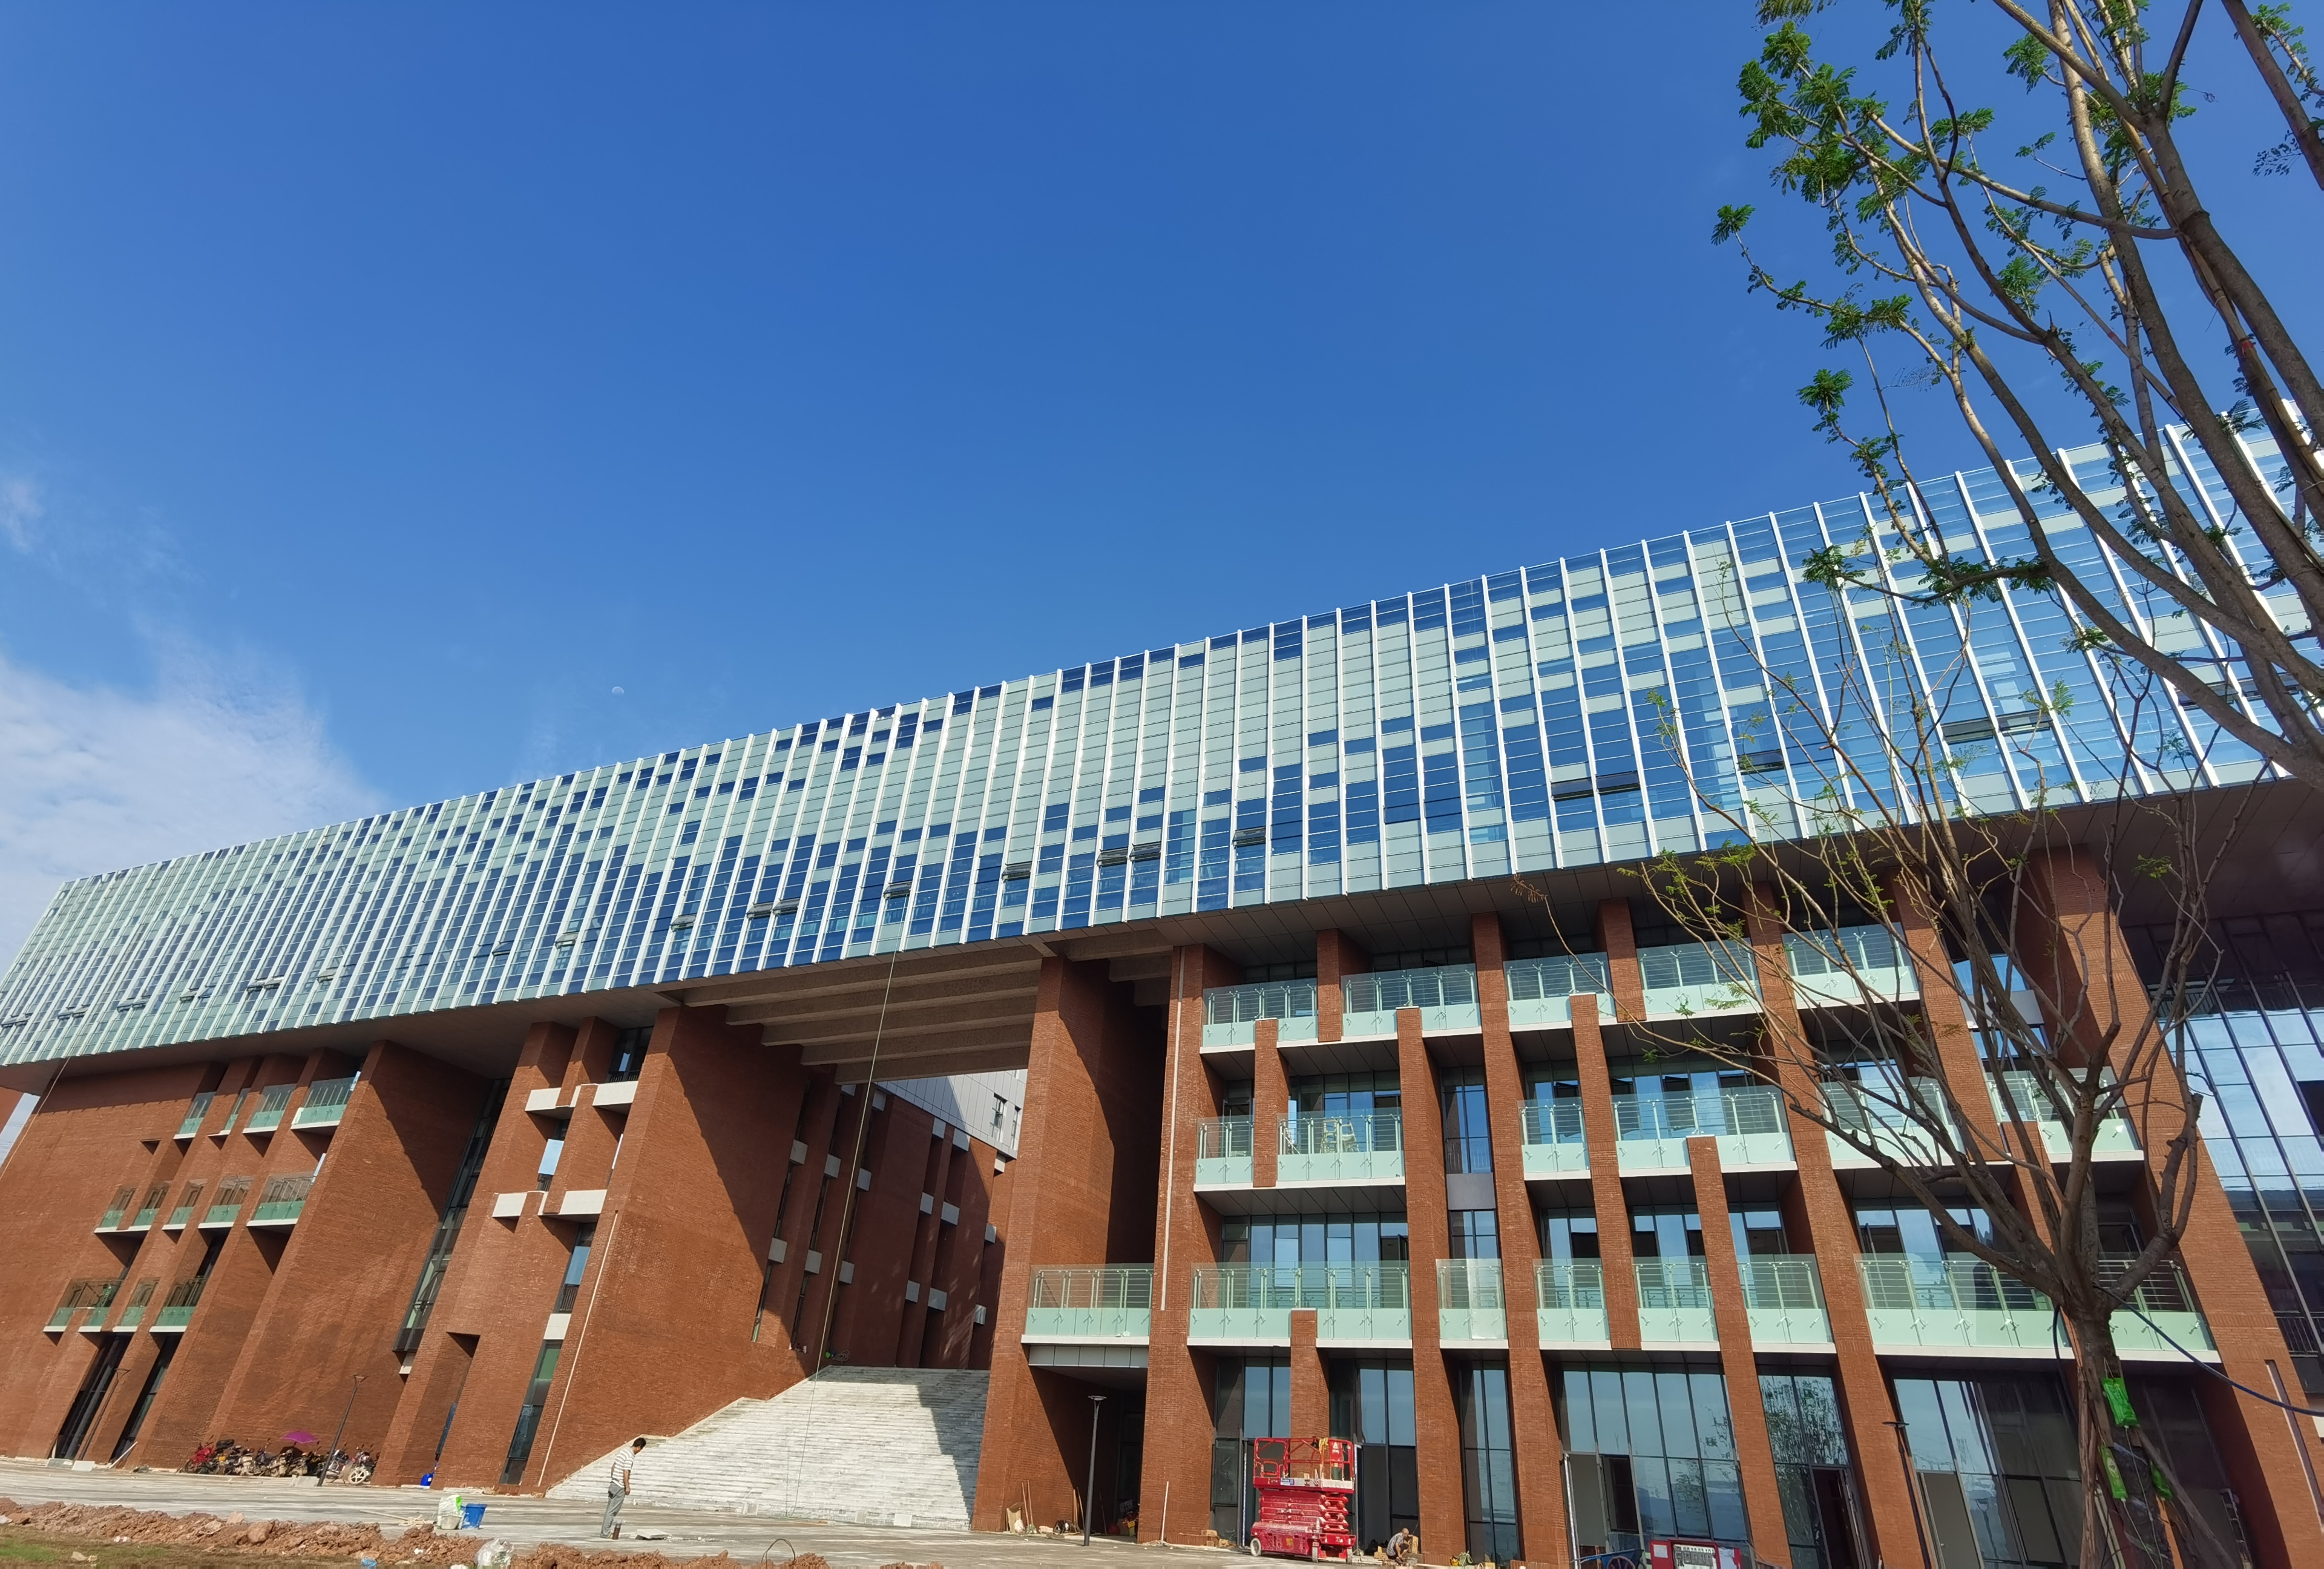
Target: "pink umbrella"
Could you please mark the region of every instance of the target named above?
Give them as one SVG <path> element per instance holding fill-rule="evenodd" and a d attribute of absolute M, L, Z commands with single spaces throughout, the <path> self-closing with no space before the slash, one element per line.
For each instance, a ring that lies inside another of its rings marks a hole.
<path fill-rule="evenodd" d="M 282 1435 L 282 1441 L 289 1444 L 310 1444 L 316 1442 L 316 1435 L 304 1430 L 295 1430 Z"/>

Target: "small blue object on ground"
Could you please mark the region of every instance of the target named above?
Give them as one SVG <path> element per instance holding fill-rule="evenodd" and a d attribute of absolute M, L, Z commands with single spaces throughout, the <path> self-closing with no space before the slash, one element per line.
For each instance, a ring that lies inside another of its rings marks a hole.
<path fill-rule="evenodd" d="M 464 1503 L 462 1509 L 462 1526 L 464 1529 L 476 1529 L 480 1527 L 484 1515 L 486 1506 L 482 1503 Z"/>

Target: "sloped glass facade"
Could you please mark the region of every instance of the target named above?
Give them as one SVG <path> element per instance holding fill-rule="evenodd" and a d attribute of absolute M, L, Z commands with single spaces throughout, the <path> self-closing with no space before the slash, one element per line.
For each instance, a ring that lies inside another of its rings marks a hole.
<path fill-rule="evenodd" d="M 1770 695 L 1770 673 L 1848 725 L 1929 694 L 1978 804 L 1997 808 L 2191 777 L 2216 783 L 2254 777 L 2258 760 L 2155 690 L 2127 691 L 2110 667 L 2068 644 L 2071 625 L 2055 600 L 2014 594 L 1972 611 L 1895 613 L 1875 593 L 1837 595 L 1798 579 L 1811 551 L 1864 539 L 1874 515 L 1860 497 L 1677 534 L 1079 666 L 572 773 L 76 881 L 64 888 L 0 984 L 0 1064 L 695 978 L 1189 912 L 1619 860 L 1702 846 L 1724 831 L 1715 810 L 1754 798 L 1786 826 L 1784 799 L 1814 789 L 1816 739 Z M 1993 473 L 1980 470 L 1927 485 L 1922 503 L 1956 551 L 2000 558 L 2024 553 L 2024 531 Z M 2226 492 L 2186 448 L 2189 492 L 2229 526 Z M 2198 658 L 2219 654 L 2191 624 L 2170 634 Z M 2097 448 L 2067 455 L 2089 476 L 2106 472 Z M 2064 549 L 2098 553 L 2061 515 Z M 2257 442 L 2252 458 L 2273 479 L 2281 460 Z"/>

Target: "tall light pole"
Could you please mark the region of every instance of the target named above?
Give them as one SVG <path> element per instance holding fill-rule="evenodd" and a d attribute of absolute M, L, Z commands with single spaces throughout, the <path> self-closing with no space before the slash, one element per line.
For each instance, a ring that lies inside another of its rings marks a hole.
<path fill-rule="evenodd" d="M 1093 1506 L 1094 1469 L 1096 1457 L 1098 1420 L 1102 1405 L 1106 1398 L 1102 1393 L 1089 1396 L 1092 1406 L 1092 1428 L 1083 1505 L 1084 1528 L 1083 1545 L 1090 1544 Z"/>
<path fill-rule="evenodd" d="M 354 1375 L 354 1383 L 346 1407 L 343 1410 L 342 1419 L 335 1435 L 331 1446 L 325 1458 L 327 1468 L 331 1455 L 337 1454 L 339 1448 L 339 1442 L 351 1414 L 353 1405 L 359 1394 L 360 1385 L 365 1375 Z"/>

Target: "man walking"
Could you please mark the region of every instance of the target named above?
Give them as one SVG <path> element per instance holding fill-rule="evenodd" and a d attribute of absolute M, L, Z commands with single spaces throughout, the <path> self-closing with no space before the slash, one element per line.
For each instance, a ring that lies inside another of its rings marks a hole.
<path fill-rule="evenodd" d="M 646 1447 L 647 1440 L 641 1435 L 634 1440 L 628 1453 L 617 1453 L 612 1463 L 608 1482 L 608 1494 L 599 1537 L 618 1539 L 622 1532 L 617 1518 L 631 1491 L 634 1456 Z"/>

